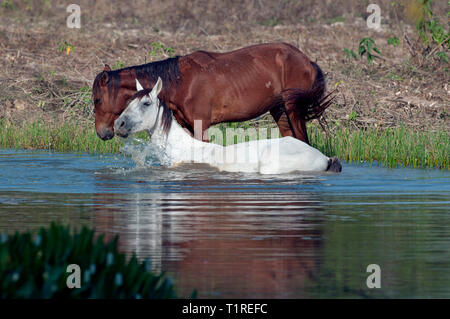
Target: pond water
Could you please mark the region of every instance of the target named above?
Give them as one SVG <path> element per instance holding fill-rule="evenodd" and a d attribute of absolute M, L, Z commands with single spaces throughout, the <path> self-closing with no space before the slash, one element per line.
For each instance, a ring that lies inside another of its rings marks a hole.
<path fill-rule="evenodd" d="M 255 174 L 222 173 L 208 166 L 188 164 L 171 169 L 160 167 L 136 167 L 130 158 L 118 155 L 98 156 L 29 151 L 0 150 L 0 232 L 33 229 L 58 221 L 75 226 L 86 225 L 110 236 L 120 235 L 119 248 L 126 253 L 136 252 L 139 258 L 151 258 L 154 270 L 165 270 L 175 282 L 179 296 L 188 296 L 196 288 L 200 298 L 298 298 L 370 297 L 407 298 L 415 297 L 450 298 L 450 175 L 449 170 L 389 169 L 359 164 L 344 164 L 342 174 L 293 174 L 278 176 L 266 176 Z M 369 289 L 365 281 L 370 274 L 365 270 L 372 263 L 381 267 L 381 289 Z"/>

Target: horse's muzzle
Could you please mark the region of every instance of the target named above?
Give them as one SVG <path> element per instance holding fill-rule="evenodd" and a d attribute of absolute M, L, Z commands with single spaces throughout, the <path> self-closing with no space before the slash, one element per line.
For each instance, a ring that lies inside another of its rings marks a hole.
<path fill-rule="evenodd" d="M 128 122 L 129 122 L 127 117 L 125 116 L 124 118 L 120 118 L 120 116 L 114 123 L 114 129 L 117 135 L 124 138 L 128 137 L 129 133 L 129 127 Z"/>
<path fill-rule="evenodd" d="M 107 128 L 105 128 L 97 132 L 97 134 L 99 138 L 106 141 L 112 139 L 114 137 L 114 133 L 111 129 Z"/>

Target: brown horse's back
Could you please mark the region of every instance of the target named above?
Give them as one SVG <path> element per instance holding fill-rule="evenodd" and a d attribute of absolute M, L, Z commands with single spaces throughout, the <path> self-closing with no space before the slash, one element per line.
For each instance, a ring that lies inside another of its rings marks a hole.
<path fill-rule="evenodd" d="M 188 126 L 196 120 L 202 120 L 205 129 L 213 124 L 230 121 L 242 121 L 254 118 L 272 109 L 280 103 L 282 91 L 293 88 L 306 91 L 313 85 L 317 73 L 310 60 L 300 51 L 287 43 L 256 45 L 225 53 L 214 53 L 199 51 L 193 53 L 180 59 L 180 66 L 182 74 L 188 73 L 195 74 L 192 78 L 182 79 L 180 88 L 177 92 L 174 109 L 182 113 L 176 119 Z"/>

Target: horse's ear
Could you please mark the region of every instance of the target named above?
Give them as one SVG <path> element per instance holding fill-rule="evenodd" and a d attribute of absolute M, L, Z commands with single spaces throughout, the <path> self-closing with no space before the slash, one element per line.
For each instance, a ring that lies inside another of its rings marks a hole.
<path fill-rule="evenodd" d="M 144 89 L 136 77 L 136 87 L 137 91 L 140 91 Z"/>
<path fill-rule="evenodd" d="M 100 80 L 101 78 L 101 83 L 103 86 L 107 84 L 109 81 L 109 76 L 107 72 L 105 71 L 103 71 Z"/>
<path fill-rule="evenodd" d="M 162 81 L 160 77 L 158 77 L 158 79 L 152 90 L 151 94 L 155 96 L 156 98 L 162 89 Z"/>
<path fill-rule="evenodd" d="M 111 69 L 109 65 L 107 64 L 105 64 L 104 69 L 104 71 L 111 71 Z"/>

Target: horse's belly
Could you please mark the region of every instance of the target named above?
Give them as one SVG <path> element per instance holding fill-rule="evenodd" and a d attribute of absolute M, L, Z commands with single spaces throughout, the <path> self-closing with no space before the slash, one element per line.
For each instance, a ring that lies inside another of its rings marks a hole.
<path fill-rule="evenodd" d="M 214 94 L 211 100 L 211 122 L 215 123 L 235 121 L 243 121 L 252 119 L 268 111 L 272 108 L 275 97 L 280 94 L 281 88 L 281 81 L 265 70 L 258 74 L 251 74 L 236 76 L 227 75 L 227 77 L 233 80 L 219 80 L 214 87 Z"/>

